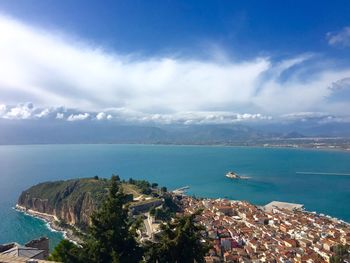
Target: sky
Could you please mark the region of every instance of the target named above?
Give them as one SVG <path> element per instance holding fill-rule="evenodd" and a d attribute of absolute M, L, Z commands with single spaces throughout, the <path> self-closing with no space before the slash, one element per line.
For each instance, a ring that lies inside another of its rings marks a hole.
<path fill-rule="evenodd" d="M 82 1 L 24 0 L 10 1 L 0 0 L 0 119 L 52 119 L 66 121 L 110 121 L 124 119 L 131 121 L 152 121 L 164 123 L 180 122 L 185 123 L 231 123 L 243 121 L 260 121 L 305 119 L 319 117 L 323 120 L 350 123 L 350 1 L 180 1 Z"/>

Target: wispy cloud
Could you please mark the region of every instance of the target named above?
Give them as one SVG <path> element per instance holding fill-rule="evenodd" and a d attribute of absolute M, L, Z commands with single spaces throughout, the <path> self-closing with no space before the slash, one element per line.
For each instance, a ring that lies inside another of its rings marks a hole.
<path fill-rule="evenodd" d="M 78 121 L 85 120 L 90 117 L 90 114 L 88 113 L 81 113 L 79 114 L 72 114 L 66 119 L 69 121 Z"/>
<path fill-rule="evenodd" d="M 349 89 L 350 87 L 350 77 L 345 78 L 341 79 L 340 79 L 332 83 L 330 87 L 328 87 L 332 90 L 336 90 L 334 91 L 345 89 Z"/>
<path fill-rule="evenodd" d="M 341 30 L 336 32 L 331 32 L 327 33 L 327 37 L 328 41 L 329 44 L 335 46 L 350 47 L 350 27 L 345 27 Z"/>
<path fill-rule="evenodd" d="M 8 105 L 17 105 L 21 102 L 30 101 L 41 108 L 41 112 L 35 112 L 35 118 L 49 117 L 73 121 L 80 120 L 108 120 L 121 115 L 136 119 L 170 121 L 185 120 L 189 122 L 209 122 L 212 117 L 217 123 L 221 120 L 258 119 L 266 119 L 270 116 L 300 111 L 323 111 L 341 114 L 342 109 L 334 102 L 328 99 L 332 92 L 328 87 L 333 83 L 350 76 L 350 69 L 346 68 L 334 70 L 330 67 L 317 68 L 312 62 L 314 58 L 312 54 L 303 54 L 275 62 L 270 57 L 259 57 L 245 61 L 235 61 L 228 58 L 217 60 L 205 60 L 172 56 L 156 57 L 142 57 L 107 51 L 100 47 L 93 46 L 83 41 L 78 41 L 57 32 L 53 33 L 36 27 L 28 26 L 11 18 L 0 16 L 0 93 L 1 103 Z M 29 104 L 5 109 L 0 108 L 1 115 L 10 118 L 28 118 L 34 114 Z M 54 111 L 60 105 L 76 110 L 76 112 Z M 308 71 L 313 71 L 307 78 L 303 78 Z"/>

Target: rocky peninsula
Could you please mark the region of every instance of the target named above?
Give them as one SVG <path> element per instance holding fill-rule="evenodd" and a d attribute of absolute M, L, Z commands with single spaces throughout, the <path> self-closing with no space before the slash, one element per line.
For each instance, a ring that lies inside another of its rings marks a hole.
<path fill-rule="evenodd" d="M 110 185 L 110 180 L 102 178 L 95 177 L 91 178 L 73 179 L 64 181 L 46 182 L 35 185 L 22 192 L 18 199 L 16 206 L 17 210 L 46 221 L 52 229 L 63 232 L 66 238 L 79 243 L 79 237 L 90 224 L 91 216 L 100 206 L 107 196 Z M 152 207 L 160 205 L 162 201 L 159 197 L 159 193 L 166 190 L 162 188 L 157 188 L 157 184 L 151 184 L 147 181 L 130 179 L 127 181 L 121 181 L 121 186 L 128 199 L 130 211 L 137 213 L 141 211 L 148 210 Z"/>
<path fill-rule="evenodd" d="M 89 178 L 87 179 L 75 179 L 66 181 L 48 182 L 37 184 L 22 192 L 18 200 L 17 205 L 20 209 L 49 221 L 57 221 L 81 228 L 83 228 L 89 224 L 90 217 L 95 209 L 100 205 L 101 201 L 108 191 L 108 186 L 109 184 L 107 180 L 97 180 Z"/>

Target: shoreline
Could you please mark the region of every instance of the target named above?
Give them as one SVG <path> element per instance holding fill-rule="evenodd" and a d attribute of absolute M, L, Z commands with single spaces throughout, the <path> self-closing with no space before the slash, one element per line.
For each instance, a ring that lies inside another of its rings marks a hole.
<path fill-rule="evenodd" d="M 302 208 L 298 210 L 299 209 L 295 210 L 306 214 L 311 214 L 315 215 L 319 217 L 326 218 L 336 223 L 346 225 L 349 227 L 350 227 L 350 222 L 348 222 L 342 219 L 331 216 L 321 212 L 311 211 L 305 209 L 303 204 L 303 206 Z M 239 200 L 224 198 L 212 198 L 197 196 L 198 197 L 194 197 L 195 199 L 208 200 L 226 200 L 230 202 L 247 202 L 252 205 L 257 207 L 260 209 L 264 209 L 264 206 L 266 205 L 261 205 L 255 204 L 251 202 L 243 200 Z M 182 195 L 193 198 L 192 196 L 185 194 Z M 290 202 L 281 201 L 277 201 L 277 202 L 290 203 Z"/>
<path fill-rule="evenodd" d="M 14 209 L 19 212 L 23 213 L 29 216 L 36 218 L 45 222 L 48 229 L 53 232 L 58 232 L 62 233 L 64 239 L 68 240 L 73 243 L 79 246 L 81 241 L 78 237 L 73 234 L 71 229 L 67 229 L 56 225 L 55 222 L 60 221 L 56 216 L 49 214 L 39 212 L 31 209 L 27 209 L 24 207 L 17 204 Z M 346 225 L 350 228 L 350 222 L 322 213 L 313 211 L 309 211 L 304 208 L 298 211 L 307 214 L 312 214 L 316 215 L 320 217 L 326 218 L 336 223 Z M 243 200 L 233 200 L 225 198 L 220 198 L 198 197 L 194 198 L 205 199 L 210 200 L 225 199 L 231 202 L 243 202 Z M 248 202 L 251 204 L 263 210 L 264 205 L 259 205 Z M 186 194 L 182 194 L 185 196 L 190 196 Z"/>
<path fill-rule="evenodd" d="M 322 151 L 331 152 L 337 152 L 350 153 L 350 145 L 349 148 L 327 147 L 312 147 L 300 146 L 278 145 L 270 145 L 266 146 L 262 144 L 253 145 L 235 144 L 218 143 L 208 144 L 192 144 L 180 143 L 176 144 L 172 143 L 40 143 L 36 144 L 28 143 L 24 143 L 22 144 L 0 144 L 0 148 L 2 146 L 48 146 L 53 145 L 57 146 L 60 145 L 64 146 L 85 145 L 126 145 L 135 146 L 139 145 L 144 146 L 177 146 L 182 147 L 180 146 L 197 147 L 222 147 L 245 148 L 278 149 L 282 149 L 305 150 Z"/>
<path fill-rule="evenodd" d="M 342 224 L 344 224 L 350 227 L 350 220 L 349 222 L 344 220 L 344 219 L 339 218 L 326 214 L 323 212 L 310 211 L 306 209 L 303 207 L 300 211 L 307 214 L 314 214 L 320 217 L 324 217 L 327 218 L 332 221 Z M 200 196 L 197 196 L 193 197 L 197 199 L 216 200 L 221 200 L 219 199 L 226 200 L 232 202 L 246 202 L 250 203 L 250 204 L 260 208 L 262 208 L 266 205 L 261 205 L 244 200 L 238 200 L 226 198 L 218 197 L 207 197 L 199 195 Z M 192 197 L 191 194 L 183 193 L 182 196 Z M 280 201 L 285 203 L 289 203 L 291 202 L 285 201 Z M 231 179 L 233 178 L 228 178 Z"/>
<path fill-rule="evenodd" d="M 24 207 L 17 204 L 14 208 L 16 211 L 24 214 L 31 217 L 36 218 L 45 222 L 46 223 L 46 227 L 52 232 L 59 232 L 62 234 L 63 238 L 64 239 L 68 240 L 73 243 L 77 245 L 79 245 L 80 239 L 72 233 L 72 230 L 59 226 L 55 223 L 59 221 L 59 219 L 55 216 L 50 214 L 44 213 L 39 212 L 31 209 L 28 209 Z"/>

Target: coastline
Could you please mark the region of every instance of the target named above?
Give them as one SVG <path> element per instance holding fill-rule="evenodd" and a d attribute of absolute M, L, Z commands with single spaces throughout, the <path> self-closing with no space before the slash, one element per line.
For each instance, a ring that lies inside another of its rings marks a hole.
<path fill-rule="evenodd" d="M 26 215 L 36 218 L 45 222 L 48 229 L 52 232 L 58 232 L 62 233 L 64 239 L 68 240 L 73 243 L 77 245 L 81 242 L 80 238 L 79 238 L 75 235 L 74 235 L 72 230 L 56 225 L 59 220 L 56 216 L 50 214 L 44 213 L 39 212 L 31 209 L 28 209 L 24 207 L 17 204 L 14 208 L 17 211 Z"/>
<path fill-rule="evenodd" d="M 348 148 L 332 147 L 309 147 L 300 145 L 296 146 L 284 145 L 270 145 L 266 146 L 263 144 L 250 145 L 240 144 L 215 143 L 209 144 L 211 143 L 196 144 L 176 143 L 38 143 L 32 144 L 34 143 L 25 143 L 21 144 L 0 144 L 0 148 L 2 146 L 45 146 L 56 145 L 54 146 L 62 145 L 66 146 L 83 145 L 126 145 L 135 146 L 139 145 L 146 146 L 177 146 L 182 147 L 180 146 L 195 147 L 221 147 L 244 148 L 248 148 L 271 149 L 282 149 L 303 150 L 319 151 L 334 152 L 339 152 L 350 153 L 350 145 Z"/>
<path fill-rule="evenodd" d="M 313 214 L 318 216 L 319 217 L 326 218 L 336 223 L 341 224 L 348 225 L 346 226 L 350 227 L 350 222 L 344 220 L 330 215 L 326 214 L 322 212 L 310 211 L 305 209 L 303 204 L 303 208 L 299 210 L 301 212 L 307 214 Z M 232 202 L 244 202 L 244 200 L 240 200 L 223 198 L 219 197 L 219 198 L 206 197 L 202 196 L 196 196 L 195 199 L 212 200 L 226 200 Z M 247 202 L 263 210 L 265 205 L 259 205 L 251 202 Z M 191 197 L 191 195 L 184 193 L 182 193 L 182 195 L 187 197 Z M 289 203 L 291 202 L 283 201 L 283 203 Z M 234 179 L 235 180 L 237 178 L 231 178 L 227 177 L 230 179 Z M 250 178 L 251 177 L 247 177 L 246 179 Z"/>
<path fill-rule="evenodd" d="M 60 220 L 56 216 L 49 214 L 39 212 L 31 209 L 27 209 L 24 207 L 16 204 L 15 210 L 16 210 L 29 216 L 36 218 L 45 222 L 48 229 L 53 232 L 62 232 L 63 238 L 77 245 L 81 244 L 81 239 L 74 235 L 72 230 L 59 226 L 54 222 L 58 222 Z M 346 225 L 350 228 L 350 222 L 322 213 L 311 211 L 309 211 L 303 208 L 299 211 L 305 214 L 312 214 L 322 218 L 326 218 L 338 224 Z M 211 200 L 226 199 L 224 198 L 216 198 L 200 197 L 196 198 L 203 199 Z M 251 204 L 259 208 L 259 209 L 263 209 L 264 206 L 251 203 Z M 233 202 L 241 202 L 244 200 L 235 200 L 227 199 L 228 201 Z M 182 195 L 189 197 L 186 193 Z"/>

